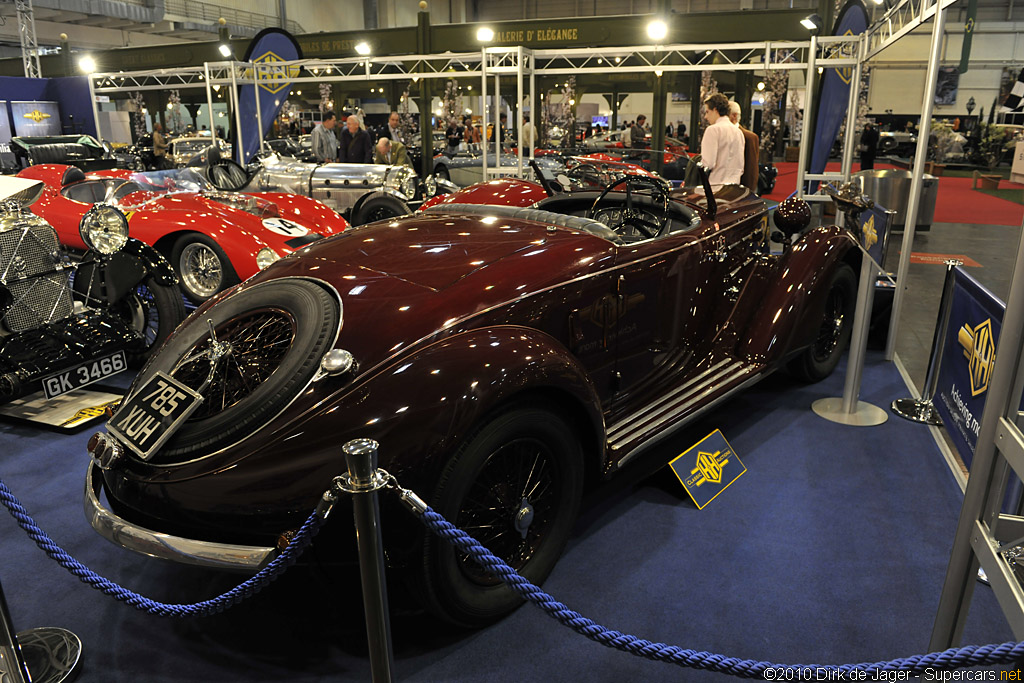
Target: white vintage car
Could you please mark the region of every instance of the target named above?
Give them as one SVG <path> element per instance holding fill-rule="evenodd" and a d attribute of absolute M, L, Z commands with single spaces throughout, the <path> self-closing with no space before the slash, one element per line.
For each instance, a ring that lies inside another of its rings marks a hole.
<path fill-rule="evenodd" d="M 205 162 L 210 181 L 220 190 L 243 192 L 280 192 L 308 196 L 321 202 L 344 216 L 351 224 L 356 225 L 408 214 L 423 201 L 439 193 L 448 193 L 458 189 L 450 183 L 430 176 L 421 181 L 411 167 L 373 164 L 307 162 L 274 153 L 262 157 L 245 167 L 214 152 Z"/>

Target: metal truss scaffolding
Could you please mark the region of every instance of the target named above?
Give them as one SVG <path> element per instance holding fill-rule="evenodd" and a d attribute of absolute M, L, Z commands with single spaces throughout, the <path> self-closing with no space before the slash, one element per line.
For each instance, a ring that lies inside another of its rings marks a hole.
<path fill-rule="evenodd" d="M 33 7 L 31 0 L 14 0 L 17 13 L 22 56 L 25 78 L 41 78 L 41 72 L 38 46 L 36 36 Z"/>

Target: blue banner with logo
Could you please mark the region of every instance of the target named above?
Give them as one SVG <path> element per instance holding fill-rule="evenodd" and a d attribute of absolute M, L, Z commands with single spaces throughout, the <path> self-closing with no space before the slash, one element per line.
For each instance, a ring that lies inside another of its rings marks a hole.
<path fill-rule="evenodd" d="M 275 66 L 275 63 L 302 59 L 301 49 L 293 36 L 285 30 L 278 28 L 268 28 L 261 31 L 253 38 L 243 60 L 258 65 L 255 71 L 256 85 L 239 86 L 239 110 L 242 129 L 240 133 L 241 145 L 236 144 L 240 136 L 236 136 L 235 157 L 242 164 L 247 163 L 259 149 L 259 142 L 270 130 L 273 122 L 290 93 L 291 79 L 298 77 L 298 67 Z M 259 105 L 259 120 L 257 114 L 257 96 Z M 259 128 L 258 120 L 262 121 L 262 132 Z"/>
<path fill-rule="evenodd" d="M 934 404 L 963 462 L 969 467 L 977 444 L 977 438 L 995 358 L 997 345 L 1005 304 L 968 274 L 961 266 L 955 269 L 950 320 L 940 365 L 937 392 Z"/>
<path fill-rule="evenodd" d="M 747 470 L 726 440 L 720 430 L 716 430 L 701 441 L 671 461 L 669 465 L 699 509 L 702 509 Z"/>
<path fill-rule="evenodd" d="M 884 262 L 891 224 L 889 211 L 876 203 L 871 209 L 863 211 L 859 218 L 861 233 L 862 245 L 874 261 L 881 266 Z"/>
<path fill-rule="evenodd" d="M 807 173 L 818 174 L 824 172 L 832 146 L 835 141 L 848 109 L 849 92 L 854 71 L 853 67 L 827 69 L 823 72 L 814 114 L 815 118 L 815 127 L 812 142 L 811 159 Z M 866 31 L 868 24 L 867 11 L 862 0 L 848 0 L 841 10 L 832 32 L 834 36 L 859 35 Z M 817 181 L 812 181 L 810 189 L 812 193 L 817 191 Z"/>
<path fill-rule="evenodd" d="M 45 136 L 61 134 L 60 112 L 58 103 L 51 101 L 12 101 L 11 105 L 14 123 L 14 132 L 16 136 Z"/>

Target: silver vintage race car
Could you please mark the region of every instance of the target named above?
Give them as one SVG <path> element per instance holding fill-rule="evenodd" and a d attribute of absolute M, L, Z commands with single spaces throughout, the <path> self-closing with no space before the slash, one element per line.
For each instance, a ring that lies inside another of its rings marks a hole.
<path fill-rule="evenodd" d="M 439 193 L 449 193 L 458 189 L 449 182 L 429 176 L 421 181 L 411 167 L 373 164 L 330 163 L 322 164 L 301 161 L 291 157 L 269 154 L 244 167 L 212 151 L 206 161 L 210 181 L 221 191 L 256 192 L 280 192 L 308 196 L 321 202 L 345 217 L 353 226 L 408 214 L 425 200 Z"/>

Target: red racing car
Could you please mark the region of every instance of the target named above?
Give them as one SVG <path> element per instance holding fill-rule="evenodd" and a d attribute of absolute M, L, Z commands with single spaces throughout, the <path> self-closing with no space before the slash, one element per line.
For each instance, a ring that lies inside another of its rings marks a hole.
<path fill-rule="evenodd" d="M 111 204 L 127 214 L 131 236 L 151 245 L 167 257 L 177 271 L 183 292 L 196 303 L 258 272 L 283 256 L 326 236 L 342 232 L 348 225 L 345 219 L 317 201 L 307 197 L 280 193 L 243 194 L 217 191 L 196 168 L 146 172 L 107 170 L 87 174 L 73 166 L 47 164 L 27 167 L 17 175 L 43 181 L 47 186 L 41 198 L 31 207 L 33 212 L 47 220 L 56 230 L 61 243 L 70 248 L 85 251 L 78 227 L 84 213 L 97 204 Z"/>

